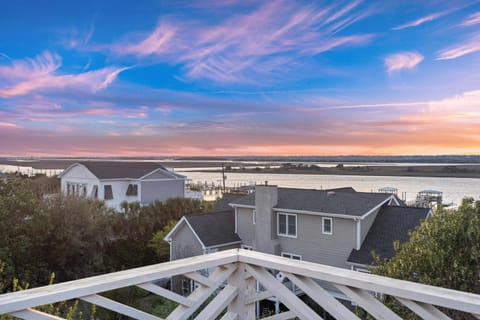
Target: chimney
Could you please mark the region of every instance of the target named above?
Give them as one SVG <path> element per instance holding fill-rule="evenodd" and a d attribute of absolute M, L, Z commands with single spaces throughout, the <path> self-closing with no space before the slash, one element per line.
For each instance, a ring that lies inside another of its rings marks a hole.
<path fill-rule="evenodd" d="M 256 185 L 255 190 L 255 200 L 256 222 L 254 226 L 254 246 L 255 250 L 267 253 L 274 254 L 279 250 L 275 247 L 278 243 L 276 232 L 276 216 L 273 211 L 273 207 L 277 206 L 278 198 L 278 188 L 274 185 L 268 185 L 266 181 L 266 185 Z"/>

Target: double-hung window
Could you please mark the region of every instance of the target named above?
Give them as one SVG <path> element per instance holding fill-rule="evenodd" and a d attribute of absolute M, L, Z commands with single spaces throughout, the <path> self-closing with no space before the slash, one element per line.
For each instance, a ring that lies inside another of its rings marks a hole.
<path fill-rule="evenodd" d="M 332 218 L 322 217 L 322 232 L 323 234 L 332 235 L 333 233 L 333 220 Z"/>
<path fill-rule="evenodd" d="M 297 214 L 279 213 L 277 215 L 277 234 L 280 236 L 293 237 L 297 237 Z"/>

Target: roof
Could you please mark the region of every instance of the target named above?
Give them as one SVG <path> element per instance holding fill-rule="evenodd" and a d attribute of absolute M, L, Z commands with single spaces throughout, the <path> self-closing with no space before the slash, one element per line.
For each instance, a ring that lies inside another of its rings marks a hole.
<path fill-rule="evenodd" d="M 213 212 L 224 211 L 231 211 L 233 210 L 231 206 L 229 204 L 245 196 L 245 194 L 238 194 L 227 193 L 223 194 L 222 198 L 217 201 L 211 211 Z"/>
<path fill-rule="evenodd" d="M 198 237 L 205 247 L 208 247 L 226 244 L 236 242 L 241 242 L 241 240 L 235 232 L 235 217 L 233 209 L 226 211 L 220 211 L 211 213 L 193 214 L 184 216 Z"/>
<path fill-rule="evenodd" d="M 354 192 L 352 188 L 345 188 L 324 190 L 285 188 L 278 188 L 278 202 L 274 209 L 281 209 L 325 213 L 354 216 L 362 216 L 391 197 L 391 194 L 379 193 Z M 255 194 L 250 194 L 232 202 L 232 205 L 245 206 L 255 206 Z"/>
<path fill-rule="evenodd" d="M 369 265 L 373 262 L 372 251 L 375 251 L 381 258 L 390 258 L 394 256 L 395 252 L 393 246 L 394 241 L 406 242 L 409 238 L 409 232 L 419 225 L 422 219 L 427 218 L 430 211 L 430 208 L 419 208 L 400 206 L 386 206 L 384 205 L 378 213 L 377 216 L 361 246 L 360 250 L 352 250 L 347 260 L 347 262 L 365 265 Z"/>
<path fill-rule="evenodd" d="M 65 170 L 64 173 L 68 171 L 72 167 L 79 164 L 85 166 L 90 171 L 99 179 L 120 179 L 124 178 L 129 179 L 138 179 L 159 169 L 165 172 L 168 172 L 169 178 L 182 178 L 184 177 L 169 171 L 163 166 L 161 164 L 153 162 L 135 162 L 113 161 L 85 161 L 83 162 L 79 162 L 74 164 Z"/>

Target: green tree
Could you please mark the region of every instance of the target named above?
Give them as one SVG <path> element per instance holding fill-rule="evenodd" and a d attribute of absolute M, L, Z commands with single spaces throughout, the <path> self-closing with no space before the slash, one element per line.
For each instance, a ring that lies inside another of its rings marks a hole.
<path fill-rule="evenodd" d="M 149 242 L 148 245 L 162 261 L 168 261 L 170 258 L 170 247 L 167 242 L 163 240 L 166 235 L 173 229 L 177 222 L 176 220 L 170 220 L 162 229 L 154 234 L 152 238 Z"/>
<path fill-rule="evenodd" d="M 395 244 L 396 252 L 395 256 L 388 260 L 381 260 L 377 257 L 377 264 L 372 270 L 376 273 L 385 276 L 479 294 L 480 292 L 480 201 L 476 201 L 472 198 L 465 198 L 458 210 L 450 211 L 440 209 L 430 218 L 425 221 L 411 233 L 410 240 L 403 244 Z M 453 311 L 448 312 L 455 319 L 474 319 L 468 315 Z M 405 318 L 415 318 L 414 316 L 387 299 L 388 303 L 404 314 Z"/>

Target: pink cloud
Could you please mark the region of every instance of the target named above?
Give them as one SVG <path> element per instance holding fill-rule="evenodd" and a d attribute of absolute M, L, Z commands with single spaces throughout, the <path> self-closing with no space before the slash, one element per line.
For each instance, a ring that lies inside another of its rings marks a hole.
<path fill-rule="evenodd" d="M 105 89 L 117 78 L 118 74 L 129 68 L 121 68 L 109 67 L 77 74 L 59 74 L 58 70 L 61 66 L 61 57 L 46 51 L 34 58 L 29 58 L 21 60 L 15 60 L 8 66 L 0 66 L 0 75 L 6 83 L 5 87 L 0 87 L 0 97 L 7 98 L 45 90 L 71 88 L 82 89 L 94 92 Z"/>
<path fill-rule="evenodd" d="M 477 12 L 470 15 L 463 21 L 462 26 L 470 26 L 478 24 L 480 24 L 480 12 Z"/>
<path fill-rule="evenodd" d="M 255 81 L 256 75 L 269 74 L 288 67 L 288 58 L 292 53 L 302 56 L 312 56 L 344 46 L 366 44 L 374 35 L 365 34 L 335 35 L 339 31 L 368 15 L 357 9 L 361 1 L 353 1 L 343 6 L 318 7 L 311 5 L 300 5 L 293 2 L 277 0 L 265 3 L 249 13 L 237 14 L 214 25 L 205 25 L 197 20 L 187 20 L 175 21 L 171 19 L 161 21 L 153 31 L 142 36 L 132 35 L 115 44 L 110 45 L 110 50 L 119 55 L 132 55 L 183 64 L 185 68 L 185 75 L 190 78 L 199 79 L 206 79 L 223 82 L 244 82 Z"/>
<path fill-rule="evenodd" d="M 463 56 L 469 54 L 480 51 L 480 36 L 477 35 L 472 37 L 466 41 L 460 44 L 458 44 L 447 49 L 441 50 L 438 54 L 437 60 L 449 60 L 458 58 Z"/>
<path fill-rule="evenodd" d="M 406 23 L 392 28 L 392 30 L 400 30 L 412 27 L 415 27 L 425 23 L 428 22 L 432 21 L 448 13 L 449 12 L 439 12 L 422 17 L 416 20 L 410 21 Z"/>
<path fill-rule="evenodd" d="M 385 67 L 387 68 L 388 73 L 392 73 L 396 71 L 399 71 L 403 69 L 412 69 L 416 67 L 419 63 L 423 61 L 424 57 L 420 54 L 416 52 L 401 52 L 387 56 L 384 60 Z"/>

